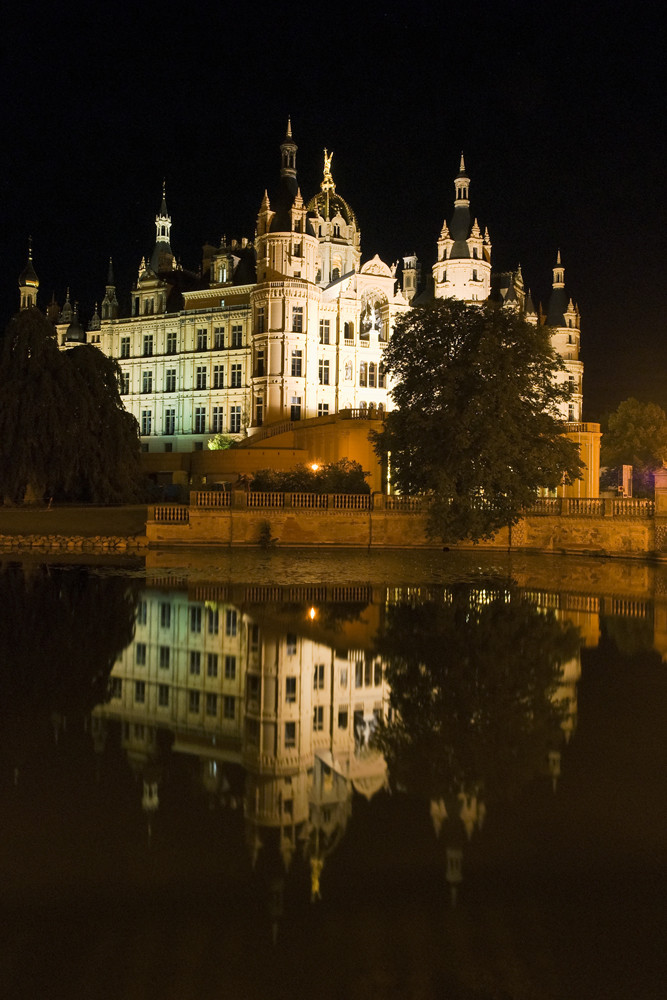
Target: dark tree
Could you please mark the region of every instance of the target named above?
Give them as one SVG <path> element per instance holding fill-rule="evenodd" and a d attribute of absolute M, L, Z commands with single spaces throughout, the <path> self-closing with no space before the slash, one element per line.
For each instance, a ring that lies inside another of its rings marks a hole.
<path fill-rule="evenodd" d="M 662 408 L 654 403 L 645 403 L 631 397 L 618 404 L 617 410 L 609 415 L 601 444 L 601 463 L 606 466 L 617 468 L 624 464 L 633 465 L 634 494 L 649 494 L 653 486 L 653 473 L 667 460 L 667 416 Z"/>
<path fill-rule="evenodd" d="M 38 497 L 46 495 L 72 500 L 95 502 L 118 502 L 137 498 L 142 488 L 138 429 L 135 418 L 125 410 L 119 392 L 119 369 L 117 364 L 92 345 L 81 345 L 64 352 L 58 350 L 51 323 L 35 308 L 19 312 L 9 323 L 0 344 L 0 498 L 13 502 L 22 502 L 28 490 Z"/>
<path fill-rule="evenodd" d="M 556 379 L 563 365 L 551 345 L 548 327 L 529 325 L 512 311 L 445 299 L 410 311 L 399 318 L 382 362 L 393 380 L 392 397 L 397 408 L 387 415 L 384 431 L 374 434 L 376 451 L 382 459 L 389 455 L 393 483 L 405 495 L 424 495 L 429 501 L 431 531 L 445 540 L 490 538 L 499 528 L 515 523 L 536 498 L 540 488 L 553 488 L 582 475 L 577 445 L 564 436 L 558 408 L 571 394 L 567 384 Z"/>
<path fill-rule="evenodd" d="M 368 494 L 370 489 L 366 481 L 367 474 L 358 462 L 345 458 L 335 462 L 329 463 L 314 469 L 301 463 L 290 470 L 280 471 L 269 469 L 258 470 L 254 475 L 250 487 L 252 491 L 265 492 L 304 492 L 348 494 Z"/>

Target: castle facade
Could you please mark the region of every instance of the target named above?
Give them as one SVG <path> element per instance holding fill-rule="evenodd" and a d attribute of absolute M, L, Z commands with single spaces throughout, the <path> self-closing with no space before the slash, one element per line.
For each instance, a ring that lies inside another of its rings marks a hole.
<path fill-rule="evenodd" d="M 178 264 L 171 247 L 171 220 L 164 195 L 155 221 L 156 235 L 153 251 L 140 264 L 128 316 L 121 313 L 111 262 L 104 297 L 85 333 L 68 295 L 62 308 L 53 303 L 48 308 L 62 350 L 89 341 L 120 363 L 122 398 L 138 421 L 144 452 L 200 451 L 216 433 L 249 440 L 267 425 L 288 424 L 340 414 L 378 416 L 391 407 L 390 382 L 381 362 L 396 319 L 413 305 L 435 297 L 453 297 L 471 302 L 495 301 L 499 307 L 518 310 L 530 323 L 547 322 L 553 329 L 553 342 L 566 367 L 560 377 L 571 382 L 572 395 L 561 416 L 573 425 L 581 422 L 583 366 L 579 358 L 580 317 L 577 307 L 566 294 L 560 253 L 553 271 L 553 288 L 546 312 L 538 315 L 519 270 L 499 275 L 492 270 L 492 243 L 487 228 L 483 232 L 470 210 L 470 181 L 462 155 L 454 186 L 454 207 L 437 240 L 436 261 L 426 288 L 419 288 L 420 264 L 415 256 L 404 256 L 401 267 L 383 262 L 377 255 L 362 263 L 360 228 L 355 212 L 337 191 L 332 172 L 332 155 L 325 150 L 323 176 L 319 191 L 306 202 L 299 187 L 296 166 L 297 148 L 289 122 L 280 150 L 280 170 L 276 191 L 263 193 L 253 239 L 204 246 L 201 274 L 189 273 Z M 31 255 L 19 281 L 21 307 L 35 305 L 39 285 Z"/>

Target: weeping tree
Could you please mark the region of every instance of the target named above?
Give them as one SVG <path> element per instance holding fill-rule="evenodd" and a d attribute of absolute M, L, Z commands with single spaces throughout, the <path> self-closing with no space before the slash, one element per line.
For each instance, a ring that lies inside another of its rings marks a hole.
<path fill-rule="evenodd" d="M 134 417 L 125 410 L 119 392 L 119 369 L 117 363 L 91 345 L 81 345 L 64 352 L 58 350 L 51 323 L 35 308 L 21 311 L 11 319 L 0 342 L 0 496 L 6 502 L 20 502 L 28 495 L 92 502 L 120 502 L 138 498 L 142 489 L 138 428 Z"/>

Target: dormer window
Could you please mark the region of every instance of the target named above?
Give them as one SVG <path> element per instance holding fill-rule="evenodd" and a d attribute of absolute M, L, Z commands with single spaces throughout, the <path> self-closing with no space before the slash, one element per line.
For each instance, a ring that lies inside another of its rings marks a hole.
<path fill-rule="evenodd" d="M 340 231 L 340 226 L 339 224 L 335 224 L 333 228 L 333 235 L 335 238 L 339 238 L 341 234 Z"/>

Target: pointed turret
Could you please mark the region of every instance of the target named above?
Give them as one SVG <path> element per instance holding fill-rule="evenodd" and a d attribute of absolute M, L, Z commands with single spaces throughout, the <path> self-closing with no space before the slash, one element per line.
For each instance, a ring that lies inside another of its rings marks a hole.
<path fill-rule="evenodd" d="M 105 296 L 102 302 L 102 319 L 114 319 L 118 318 L 118 303 L 116 294 L 115 280 L 112 259 L 110 256 L 109 263 Z"/>
<path fill-rule="evenodd" d="M 19 277 L 18 282 L 20 294 L 20 309 L 22 310 L 36 306 L 37 293 L 39 286 L 39 280 L 35 271 L 32 258 L 32 237 L 29 237 L 28 248 L 28 256 L 26 265 Z"/>
<path fill-rule="evenodd" d="M 174 269 L 174 256 L 171 249 L 170 240 L 171 219 L 168 213 L 166 202 L 166 181 L 163 180 L 162 191 L 162 198 L 159 212 L 155 219 L 156 231 L 156 242 L 150 261 L 151 270 L 157 274 L 161 271 Z"/>
<path fill-rule="evenodd" d="M 70 300 L 70 290 L 68 286 L 66 293 L 66 298 L 62 309 L 60 313 L 59 322 L 61 324 L 67 323 L 68 324 L 71 322 L 73 313 L 72 312 L 72 308 Z"/>
<path fill-rule="evenodd" d="M 565 292 L 564 275 L 564 267 L 562 266 L 560 249 L 558 250 L 556 264 L 553 270 L 552 292 L 548 303 L 546 320 L 547 325 L 555 327 L 563 327 L 567 326 L 565 318 L 565 314 L 568 308 L 568 297 Z"/>
<path fill-rule="evenodd" d="M 289 117 L 285 137 L 280 147 L 281 151 L 281 169 L 280 174 L 283 179 L 294 180 L 294 189 L 296 192 L 296 153 L 298 148 L 292 137 L 291 119 Z"/>

